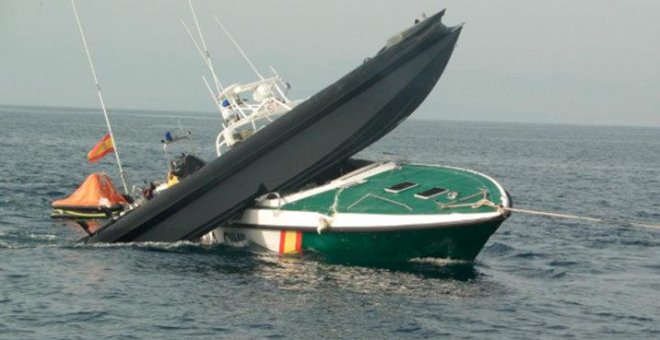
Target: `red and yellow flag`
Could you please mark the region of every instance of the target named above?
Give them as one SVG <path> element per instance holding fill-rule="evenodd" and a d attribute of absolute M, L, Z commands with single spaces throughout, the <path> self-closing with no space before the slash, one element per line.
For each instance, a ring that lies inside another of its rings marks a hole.
<path fill-rule="evenodd" d="M 108 132 L 104 137 L 102 137 L 92 149 L 88 152 L 87 156 L 89 163 L 93 163 L 101 159 L 106 155 L 114 151 L 114 144 L 112 138 Z"/>
<path fill-rule="evenodd" d="M 298 254 L 302 252 L 302 232 L 298 231 L 291 231 L 281 230 L 280 235 L 279 254 Z"/>

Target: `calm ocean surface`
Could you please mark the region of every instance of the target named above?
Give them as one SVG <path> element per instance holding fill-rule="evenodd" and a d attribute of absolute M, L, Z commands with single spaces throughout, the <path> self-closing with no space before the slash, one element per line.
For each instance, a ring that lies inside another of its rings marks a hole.
<path fill-rule="evenodd" d="M 86 164 L 85 154 L 105 132 L 102 114 L 97 110 L 0 107 L 0 338 L 240 338 L 284 337 L 289 338 L 389 338 L 414 337 L 497 338 L 660 338 L 660 230 L 552 219 L 515 214 L 501 226 L 472 265 L 451 265 L 433 260 L 392 268 L 374 268 L 333 265 L 309 258 L 284 258 L 256 250 L 221 246 L 205 247 L 190 243 L 89 246 L 76 242 L 85 235 L 78 228 L 49 219 L 51 200 L 69 195 L 90 172 L 105 170 L 119 183 L 111 156 L 94 165 Z M 509 190 L 517 207 L 660 224 L 660 128 L 595 127 L 409 120 L 359 156 L 374 159 L 392 159 L 467 167 L 493 176 Z M 212 115 L 122 111 L 111 113 L 119 151 L 132 184 L 164 176 L 166 161 L 159 143 L 163 132 L 180 126 L 191 131 L 198 156 L 211 159 L 219 119 Z"/>

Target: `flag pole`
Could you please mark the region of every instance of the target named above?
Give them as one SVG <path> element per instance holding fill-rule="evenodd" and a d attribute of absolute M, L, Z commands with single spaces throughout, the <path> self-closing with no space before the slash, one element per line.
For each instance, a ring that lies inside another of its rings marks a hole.
<path fill-rule="evenodd" d="M 71 0 L 71 2 L 78 27 L 86 54 L 91 70 L 94 82 L 95 82 L 97 93 L 105 119 L 109 135 L 110 135 L 120 177 L 124 189 L 124 193 L 128 195 L 129 193 L 128 187 L 126 179 L 126 175 L 123 169 L 118 152 L 107 111 L 103 98 L 99 82 L 97 78 L 95 70 L 83 30 L 76 5 L 75 0 Z"/>

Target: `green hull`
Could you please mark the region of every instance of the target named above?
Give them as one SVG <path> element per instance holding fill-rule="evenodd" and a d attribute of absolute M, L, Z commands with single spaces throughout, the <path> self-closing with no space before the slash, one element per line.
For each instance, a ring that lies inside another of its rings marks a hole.
<path fill-rule="evenodd" d="M 302 252 L 312 251 L 321 254 L 328 262 L 337 263 L 360 264 L 368 264 L 404 262 L 414 258 L 424 258 L 428 257 L 464 261 L 473 261 L 481 250 L 489 238 L 498 228 L 503 221 L 499 220 L 477 224 L 429 229 L 422 229 L 391 231 L 343 233 L 329 233 L 321 234 L 306 232 L 302 234 Z"/>

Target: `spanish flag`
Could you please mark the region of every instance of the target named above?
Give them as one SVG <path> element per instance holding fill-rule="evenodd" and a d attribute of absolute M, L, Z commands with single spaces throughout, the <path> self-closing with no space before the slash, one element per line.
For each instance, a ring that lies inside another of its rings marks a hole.
<path fill-rule="evenodd" d="M 112 138 L 108 132 L 104 137 L 102 137 L 92 149 L 88 152 L 87 156 L 89 163 L 93 163 L 101 159 L 106 155 L 114 151 L 114 144 Z"/>
<path fill-rule="evenodd" d="M 302 251 L 302 232 L 298 231 L 293 231 L 281 230 L 280 235 L 279 254 L 300 254 Z"/>

